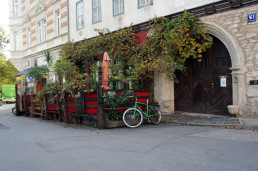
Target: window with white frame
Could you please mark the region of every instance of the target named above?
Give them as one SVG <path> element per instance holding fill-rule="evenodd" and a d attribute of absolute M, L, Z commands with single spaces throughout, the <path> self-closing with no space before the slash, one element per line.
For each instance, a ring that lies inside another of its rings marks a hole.
<path fill-rule="evenodd" d="M 92 11 L 93 23 L 96 23 L 101 21 L 102 20 L 101 7 L 101 0 L 92 0 Z"/>
<path fill-rule="evenodd" d="M 124 13 L 124 0 L 113 0 L 113 16 L 114 16 Z"/>
<path fill-rule="evenodd" d="M 18 32 L 15 32 L 15 50 L 20 50 L 20 36 Z"/>
<path fill-rule="evenodd" d="M 27 37 L 28 47 L 31 47 L 31 28 L 28 28 L 27 31 Z"/>
<path fill-rule="evenodd" d="M 41 21 L 37 23 L 37 34 L 38 32 L 37 36 L 38 34 L 37 40 L 38 38 L 38 43 L 41 43 L 42 41 L 42 25 Z"/>
<path fill-rule="evenodd" d="M 56 31 L 56 36 L 60 35 L 61 33 L 61 21 L 60 14 L 60 10 L 59 10 L 55 12 L 55 31 L 56 29 L 55 33 Z"/>
<path fill-rule="evenodd" d="M 14 0 L 14 7 L 13 5 L 14 9 L 14 16 L 18 16 L 18 0 Z"/>
<path fill-rule="evenodd" d="M 43 20 L 42 21 L 42 41 L 46 41 L 47 37 L 47 28 L 46 19 L 45 19 Z"/>
<path fill-rule="evenodd" d="M 40 21 L 37 23 L 38 38 L 38 43 L 40 43 L 44 41 L 46 41 L 47 32 L 47 28 L 46 19 L 44 19 Z"/>
<path fill-rule="evenodd" d="M 26 9 L 29 10 L 30 6 L 30 0 L 26 0 Z"/>
<path fill-rule="evenodd" d="M 30 60 L 26 60 L 26 67 L 29 68 L 30 66 Z"/>
<path fill-rule="evenodd" d="M 142 7 L 153 3 L 153 0 L 138 0 L 138 7 L 141 8 Z"/>
<path fill-rule="evenodd" d="M 76 8 L 76 20 L 77 30 L 84 28 L 84 4 L 83 0 L 78 2 L 77 1 Z"/>

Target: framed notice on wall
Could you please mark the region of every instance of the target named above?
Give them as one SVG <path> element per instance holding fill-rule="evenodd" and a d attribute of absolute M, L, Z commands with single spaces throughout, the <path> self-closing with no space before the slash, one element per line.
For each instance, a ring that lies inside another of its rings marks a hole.
<path fill-rule="evenodd" d="M 226 87 L 227 86 L 226 82 L 226 78 L 225 77 L 221 77 L 223 78 L 220 78 L 220 87 Z"/>

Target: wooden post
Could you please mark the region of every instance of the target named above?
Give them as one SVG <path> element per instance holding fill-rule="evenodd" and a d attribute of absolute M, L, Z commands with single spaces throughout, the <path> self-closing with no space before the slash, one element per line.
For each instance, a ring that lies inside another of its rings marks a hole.
<path fill-rule="evenodd" d="M 64 115 L 61 108 L 62 104 L 61 106 L 61 102 L 59 102 L 60 98 L 61 98 L 59 94 L 58 96 L 57 105 L 56 103 L 58 111 L 59 119 L 60 122 L 64 121 Z"/>
<path fill-rule="evenodd" d="M 18 107 L 18 96 L 20 99 L 18 92 L 17 87 L 18 89 L 17 84 L 15 84 L 16 100 L 16 111 L 15 112 L 17 116 L 19 114 Z"/>
<path fill-rule="evenodd" d="M 98 103 L 98 128 L 100 129 L 104 129 L 105 127 L 105 122 L 103 114 L 104 100 L 103 96 L 104 94 L 104 88 L 102 86 L 102 69 L 100 66 L 99 73 L 99 82 L 97 90 L 98 98 L 97 97 Z"/>
<path fill-rule="evenodd" d="M 45 117 L 47 121 L 49 119 L 48 114 L 48 104 L 49 94 L 47 95 L 48 94 L 44 94 L 45 108 Z"/>

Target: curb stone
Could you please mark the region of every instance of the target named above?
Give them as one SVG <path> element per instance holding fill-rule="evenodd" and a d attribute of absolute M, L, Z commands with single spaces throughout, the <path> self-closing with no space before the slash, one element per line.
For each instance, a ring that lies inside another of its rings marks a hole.
<path fill-rule="evenodd" d="M 185 122 L 171 121 L 167 121 L 167 123 L 171 123 L 183 125 L 196 126 L 209 126 L 220 127 L 224 127 L 233 126 L 240 129 L 254 129 L 258 130 L 258 126 L 256 125 L 250 125 L 234 124 L 236 125 L 232 124 L 211 124 L 197 123 Z"/>

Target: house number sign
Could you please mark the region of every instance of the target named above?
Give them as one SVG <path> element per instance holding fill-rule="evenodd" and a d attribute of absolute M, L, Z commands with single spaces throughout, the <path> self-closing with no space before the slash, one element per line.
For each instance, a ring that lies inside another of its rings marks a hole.
<path fill-rule="evenodd" d="M 249 14 L 248 17 L 248 23 L 255 22 L 256 22 L 256 13 L 252 13 L 254 14 Z"/>

